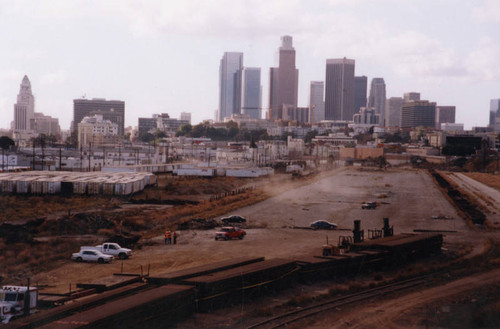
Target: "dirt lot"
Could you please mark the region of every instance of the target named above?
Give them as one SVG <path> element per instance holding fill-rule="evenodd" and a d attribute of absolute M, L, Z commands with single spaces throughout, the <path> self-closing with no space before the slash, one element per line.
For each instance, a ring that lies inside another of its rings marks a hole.
<path fill-rule="evenodd" d="M 395 169 L 385 171 L 348 168 L 338 170 L 308 184 L 288 189 L 287 182 L 263 184 L 263 194 L 276 195 L 264 201 L 227 214 L 240 214 L 248 219 L 247 235 L 244 240 L 214 241 L 214 230 L 181 230 L 177 245 L 164 246 L 163 235 L 153 235 L 148 239 L 141 239 L 141 249 L 135 249 L 132 259 L 103 265 L 71 262 L 63 259 L 55 269 L 34 275 L 32 282 L 47 286 L 46 292 L 67 292 L 70 284 L 74 287 L 76 283 L 89 281 L 121 271 L 137 273 L 149 271 L 153 275 L 230 258 L 238 255 L 289 258 L 304 255 L 318 254 L 327 237 L 331 241 L 336 241 L 339 235 L 351 235 L 353 220 L 360 219 L 363 230 L 383 227 L 383 217 L 388 217 L 395 233 L 412 232 L 416 230 L 446 231 L 444 247 L 449 251 L 468 253 L 469 258 L 485 251 L 491 238 L 499 242 L 499 233 L 486 231 L 467 225 L 454 208 L 436 187 L 431 177 L 426 171 Z M 204 317 L 198 315 L 182 324 L 181 328 L 196 328 L 202 323 L 204 327 L 228 327 L 220 324 L 228 310 L 220 310 Z M 338 231 L 315 231 L 302 228 L 319 219 L 324 219 L 338 224 Z M 318 292 L 329 289 L 329 283 L 300 288 Z M 377 201 L 377 208 L 369 210 L 360 209 L 363 201 Z M 235 319 L 258 305 L 247 305 L 245 309 L 232 310 Z M 272 298 L 276 304 L 284 301 L 279 298 Z M 323 320 L 318 320 L 319 329 Z M 68 256 L 74 250 L 68 250 Z M 143 219 L 148 221 L 148 214 Z"/>
<path fill-rule="evenodd" d="M 310 254 L 317 254 L 327 237 L 332 241 L 336 241 L 339 235 L 350 235 L 354 219 L 362 219 L 362 229 L 381 228 L 383 224 L 382 217 L 389 217 L 396 233 L 411 232 L 415 229 L 427 229 L 453 231 L 457 233 L 446 233 L 446 242 L 458 244 L 468 241 L 470 230 L 458 216 L 455 210 L 437 189 L 429 175 L 424 171 L 403 170 L 385 171 L 361 171 L 354 169 L 346 169 L 315 182 L 283 193 L 252 206 L 242 208 L 233 213 L 247 217 L 250 227 L 244 240 L 224 241 L 214 241 L 214 230 L 202 231 L 181 231 L 177 246 L 164 246 L 163 236 L 156 236 L 148 240 L 143 240 L 143 249 L 135 250 L 132 258 L 123 262 L 123 272 L 140 273 L 141 264 L 144 272 L 149 268 L 152 274 L 194 266 L 214 261 L 230 258 L 236 255 L 275 257 L 287 257 Z M 70 284 L 87 281 L 121 271 L 122 265 L 121 260 L 109 265 L 75 263 L 63 260 L 55 270 L 35 275 L 32 281 L 52 286 L 52 290 L 67 290 Z M 313 220 L 325 219 L 339 224 L 339 231 L 317 231 L 291 228 L 295 226 L 307 227 Z M 361 203 L 368 200 L 376 201 L 379 205 L 375 210 L 361 210 Z M 431 219 L 436 215 L 443 215 L 447 220 Z M 269 190 L 274 186 L 267 186 Z"/>

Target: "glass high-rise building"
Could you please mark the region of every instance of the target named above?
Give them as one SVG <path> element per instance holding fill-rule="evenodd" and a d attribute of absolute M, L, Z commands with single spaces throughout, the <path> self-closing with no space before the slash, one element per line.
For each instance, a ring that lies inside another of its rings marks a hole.
<path fill-rule="evenodd" d="M 489 123 L 490 127 L 495 127 L 495 118 L 498 117 L 499 117 L 498 121 L 499 119 L 500 121 L 500 99 L 491 99 L 490 102 L 490 112 Z"/>
<path fill-rule="evenodd" d="M 367 106 L 367 77 L 365 76 L 355 76 L 354 95 L 354 110 L 356 113 L 360 112 L 360 109 Z"/>
<path fill-rule="evenodd" d="M 239 52 L 225 52 L 220 62 L 219 75 L 219 100 L 218 121 L 223 122 L 225 117 L 230 117 L 231 115 L 240 113 L 241 99 L 241 73 L 243 66 L 243 53 Z"/>
<path fill-rule="evenodd" d="M 383 78 L 373 78 L 371 82 L 370 94 L 368 104 L 369 107 L 374 108 L 377 114 L 380 114 L 381 120 L 384 121 L 385 118 L 386 93 L 386 86 Z M 383 122 L 380 122 L 381 126 L 386 124 Z"/>
<path fill-rule="evenodd" d="M 241 106 L 241 113 L 246 114 L 255 119 L 261 119 L 261 69 L 252 67 L 244 67 L 242 73 L 242 83 Z"/>
<path fill-rule="evenodd" d="M 356 60 L 344 58 L 342 59 L 327 59 L 326 66 L 325 95 L 325 120 L 335 120 L 352 121 L 355 112 L 354 103 L 354 83 L 355 61 Z"/>
<path fill-rule="evenodd" d="M 310 81 L 310 97 L 309 101 L 310 115 L 311 117 L 309 122 L 314 123 L 325 119 L 325 113 L 324 90 L 324 81 Z"/>

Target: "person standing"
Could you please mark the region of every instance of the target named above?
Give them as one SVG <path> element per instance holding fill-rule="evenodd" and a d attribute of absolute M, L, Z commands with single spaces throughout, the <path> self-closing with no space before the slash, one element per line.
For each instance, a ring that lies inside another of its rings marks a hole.
<path fill-rule="evenodd" d="M 174 231 L 173 234 L 173 244 L 176 244 L 178 235 L 176 231 Z"/>
<path fill-rule="evenodd" d="M 171 244 L 171 233 L 170 231 L 166 231 L 164 238 L 165 238 L 165 244 L 168 245 L 166 244 Z"/>

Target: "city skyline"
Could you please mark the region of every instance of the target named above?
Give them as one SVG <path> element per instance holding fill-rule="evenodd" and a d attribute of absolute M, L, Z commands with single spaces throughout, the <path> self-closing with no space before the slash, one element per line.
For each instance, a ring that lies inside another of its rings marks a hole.
<path fill-rule="evenodd" d="M 332 1 L 256 2 L 250 5 L 243 1 L 221 1 L 210 3 L 191 1 L 180 4 L 152 1 L 143 6 L 134 1 L 101 3 L 78 1 L 32 2 L 22 1 L 0 3 L 0 42 L 5 50 L 0 55 L 0 109 L 3 113 L 0 128 L 10 128 L 20 81 L 24 75 L 29 76 L 37 103 L 37 111 L 59 118 L 62 129 L 68 129 L 72 118 L 73 100 L 85 95 L 89 98 L 121 99 L 127 103 L 126 126 L 137 126 L 137 119 L 155 113 L 167 113 L 176 118 L 182 112 L 192 112 L 193 125 L 205 119 L 212 119 L 214 110 L 218 108 L 218 65 L 221 54 L 227 51 L 237 51 L 245 54 L 245 66 L 262 68 L 263 112 L 267 110 L 269 83 L 268 69 L 276 66 L 276 44 L 280 36 L 291 35 L 296 53 L 296 68 L 300 70 L 298 106 L 308 106 L 310 81 L 324 81 L 326 59 L 347 57 L 356 60 L 356 73 L 370 78 L 383 77 L 387 87 L 387 98 L 401 96 L 404 92 L 419 91 L 422 98 L 444 105 L 456 106 L 456 122 L 464 122 L 467 128 L 488 125 L 490 99 L 499 99 L 500 81 L 500 34 L 500 6 L 498 1 L 461 2 L 460 7 L 452 0 L 412 2 L 404 2 L 385 0 L 380 3 L 358 0 L 353 1 L 333 0 Z M 190 14 L 195 10 L 200 14 L 194 17 Z M 411 23 L 404 18 L 412 15 Z"/>

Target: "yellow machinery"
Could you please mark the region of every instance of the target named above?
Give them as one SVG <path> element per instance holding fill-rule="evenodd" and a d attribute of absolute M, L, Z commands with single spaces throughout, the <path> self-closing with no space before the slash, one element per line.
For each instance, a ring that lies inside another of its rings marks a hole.
<path fill-rule="evenodd" d="M 352 245 L 353 241 L 352 237 L 348 236 L 339 236 L 338 244 L 339 245 L 335 246 L 332 244 L 328 244 L 328 240 L 327 239 L 327 244 L 323 245 L 322 252 L 323 256 L 341 255 L 350 250 L 350 246 Z"/>

